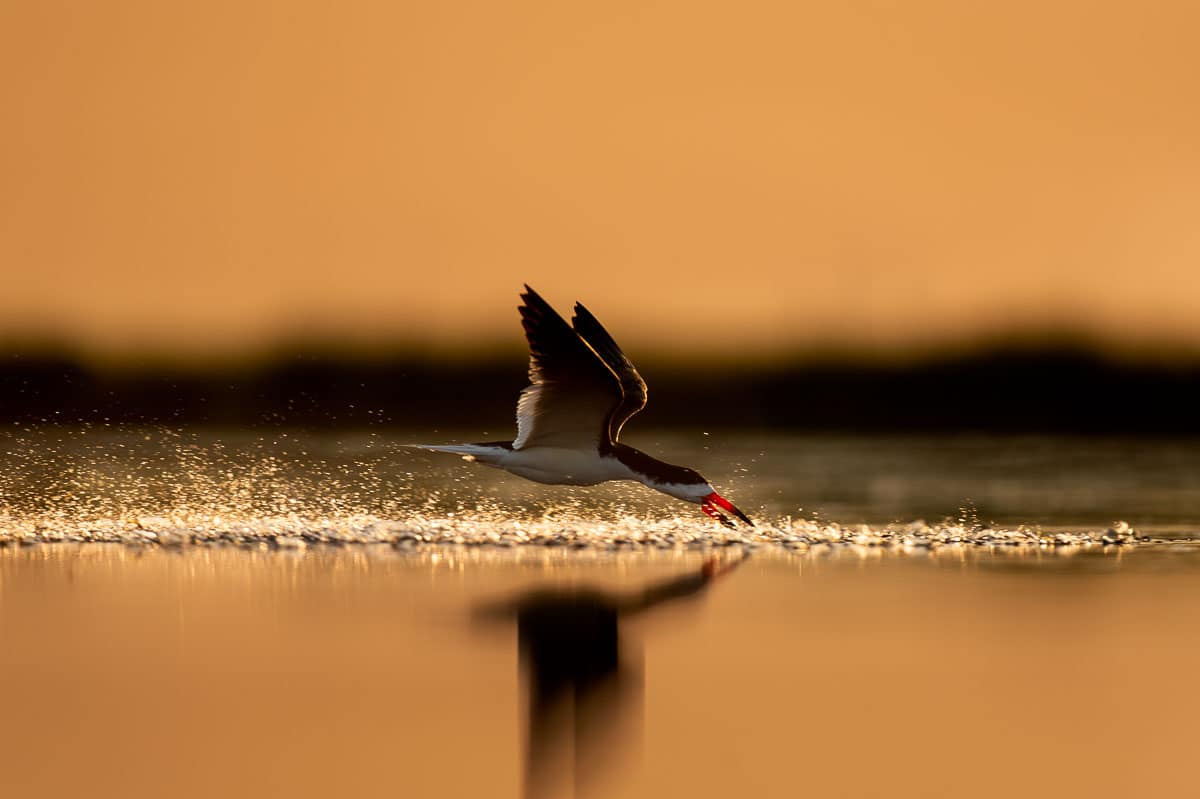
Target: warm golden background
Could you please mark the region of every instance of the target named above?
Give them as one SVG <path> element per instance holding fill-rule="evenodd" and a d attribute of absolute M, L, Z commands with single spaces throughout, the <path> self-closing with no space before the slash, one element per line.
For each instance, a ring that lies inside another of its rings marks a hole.
<path fill-rule="evenodd" d="M 246 356 L 298 335 L 366 346 L 383 342 L 451 348 L 520 340 L 513 309 L 521 282 L 529 281 L 558 304 L 584 299 L 630 343 L 668 354 L 783 352 L 830 346 L 901 348 L 967 340 L 1001 331 L 1067 329 L 1124 347 L 1200 347 L 1200 48 L 1200 6 L 1193 2 L 954 2 L 652 3 L 180 2 L 1 0 L 0 10 L 0 260 L 0 338 L 61 341 L 95 355 Z"/>

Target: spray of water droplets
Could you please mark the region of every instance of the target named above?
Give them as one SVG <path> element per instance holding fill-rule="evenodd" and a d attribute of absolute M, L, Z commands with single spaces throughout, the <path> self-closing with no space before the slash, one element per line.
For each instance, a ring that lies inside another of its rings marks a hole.
<path fill-rule="evenodd" d="M 915 550 L 952 546 L 1047 548 L 1128 545 L 1143 539 L 1124 522 L 1093 531 L 1048 531 L 1033 527 L 1000 528 L 983 524 L 970 512 L 936 524 L 919 521 L 881 525 L 847 525 L 783 514 L 757 513 L 757 526 L 726 530 L 684 507 L 633 486 L 606 488 L 601 493 L 536 486 L 478 467 L 467 469 L 451 459 L 428 458 L 367 433 L 335 437 L 280 431 L 231 435 L 167 429 L 49 428 L 6 432 L 0 476 L 0 546 L 56 542 L 111 542 L 141 546 L 227 545 L 300 549 L 317 544 L 387 544 L 400 548 L 443 545 L 585 549 L 663 549 L 729 546 L 852 547 Z"/>

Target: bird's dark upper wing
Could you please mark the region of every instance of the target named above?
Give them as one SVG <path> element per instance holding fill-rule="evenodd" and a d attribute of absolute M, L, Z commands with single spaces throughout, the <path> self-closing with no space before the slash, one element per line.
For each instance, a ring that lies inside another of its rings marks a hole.
<path fill-rule="evenodd" d="M 621 430 L 626 421 L 645 407 L 647 400 L 647 386 L 634 365 L 595 317 L 581 303 L 576 303 L 572 323 L 575 330 L 604 361 L 620 381 L 622 396 L 621 402 L 613 408 L 608 421 L 609 438 L 612 443 L 617 441 Z"/>
<path fill-rule="evenodd" d="M 512 445 L 517 450 L 531 446 L 564 447 L 596 446 L 607 440 L 611 413 L 622 401 L 621 383 L 607 364 L 565 321 L 541 296 L 526 285 L 519 310 L 530 349 L 529 386 L 522 391 L 517 406 L 518 434 Z"/>

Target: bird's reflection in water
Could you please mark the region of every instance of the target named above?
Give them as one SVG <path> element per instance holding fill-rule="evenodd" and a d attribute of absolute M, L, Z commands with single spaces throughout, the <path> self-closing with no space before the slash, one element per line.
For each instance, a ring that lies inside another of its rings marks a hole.
<path fill-rule="evenodd" d="M 743 558 L 728 561 L 708 560 L 698 570 L 647 585 L 638 590 L 618 594 L 587 587 L 534 589 L 508 600 L 480 608 L 481 618 L 515 620 L 527 695 L 525 797 L 543 797 L 559 793 L 558 787 L 571 780 L 577 797 L 602 790 L 604 779 L 618 772 L 623 755 L 640 744 L 642 679 L 640 658 L 621 653 L 620 622 L 672 602 L 700 596 L 716 578 L 731 571 Z"/>

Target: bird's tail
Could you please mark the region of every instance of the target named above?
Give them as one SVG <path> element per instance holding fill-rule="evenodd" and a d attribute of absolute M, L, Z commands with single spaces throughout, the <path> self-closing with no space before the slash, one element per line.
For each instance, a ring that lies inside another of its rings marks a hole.
<path fill-rule="evenodd" d="M 460 455 L 465 459 L 491 465 L 497 464 L 507 453 L 511 452 L 511 442 L 502 443 L 456 444 L 406 444 L 402 446 L 430 451 L 451 453 Z"/>

